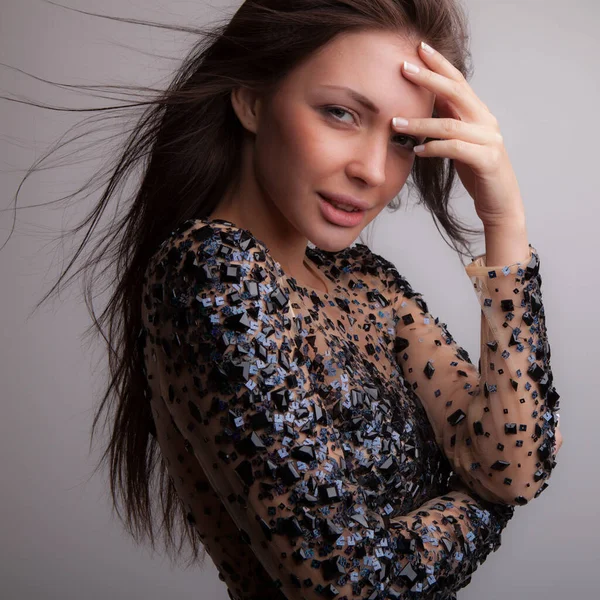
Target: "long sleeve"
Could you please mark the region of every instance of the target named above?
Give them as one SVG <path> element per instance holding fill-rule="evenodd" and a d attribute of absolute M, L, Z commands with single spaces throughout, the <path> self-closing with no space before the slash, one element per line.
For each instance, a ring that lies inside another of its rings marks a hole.
<path fill-rule="evenodd" d="M 226 584 L 231 600 L 286 600 L 278 589 L 270 586 L 271 581 L 267 572 L 244 540 L 240 536 L 240 531 L 226 509 L 223 500 L 211 486 L 191 446 L 173 421 L 164 399 L 151 397 L 156 434 L 162 457 L 167 466 L 170 479 L 183 508 L 186 520 L 196 531 L 204 549 L 210 557 L 218 572 L 219 579 Z M 204 558 L 195 564 L 204 565 Z"/>
<path fill-rule="evenodd" d="M 401 464 L 391 423 L 382 427 L 380 433 L 390 451 L 380 460 L 369 460 L 359 432 L 340 432 L 319 394 L 319 388 L 300 349 L 312 341 L 300 319 L 292 316 L 288 295 L 277 285 L 273 262 L 248 237 L 220 236 L 205 228 L 192 231 L 190 236 L 166 245 L 146 273 L 143 307 L 147 343 L 144 355 L 174 425 L 186 439 L 188 450 L 197 461 L 261 564 L 290 599 L 343 598 L 391 598 L 435 600 L 453 600 L 452 590 L 465 586 L 474 570 L 500 544 L 500 533 L 514 510 L 509 506 L 489 507 L 463 491 L 449 491 L 404 515 L 386 499 L 386 481 Z"/>
<path fill-rule="evenodd" d="M 456 473 L 480 496 L 492 502 L 522 505 L 539 495 L 548 485 L 547 481 L 555 464 L 555 433 L 559 396 L 554 387 L 542 296 L 538 254 L 531 244 L 529 256 L 522 262 L 505 266 L 485 266 L 485 255 L 480 255 L 465 267 L 481 307 L 481 347 L 479 368 L 473 365 L 466 350 L 457 344 L 444 323 L 431 315 L 421 294 L 414 292 L 409 283 L 392 267 L 387 274 L 387 281 L 395 297 L 395 349 L 403 377 L 422 403 L 432 424 L 437 441 Z"/>

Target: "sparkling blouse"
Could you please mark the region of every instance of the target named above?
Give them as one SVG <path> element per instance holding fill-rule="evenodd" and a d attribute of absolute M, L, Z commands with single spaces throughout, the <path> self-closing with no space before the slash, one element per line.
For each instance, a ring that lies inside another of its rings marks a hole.
<path fill-rule="evenodd" d="M 433 600 L 456 600 L 456 591 L 468 584 L 474 571 L 501 543 L 501 533 L 518 506 L 528 503 L 545 489 L 555 462 L 558 398 L 551 371 L 537 251 L 530 244 L 528 256 L 514 265 L 486 266 L 483 254 L 464 267 L 481 306 L 481 353 L 478 367 L 393 264 L 360 243 L 334 253 L 307 246 L 306 258 L 328 282 L 329 294 L 302 285 L 285 273 L 262 241 L 226 220 L 205 218 L 186 221 L 162 242 L 145 270 L 140 339 L 156 438 L 176 491 L 232 599 L 391 598 Z"/>

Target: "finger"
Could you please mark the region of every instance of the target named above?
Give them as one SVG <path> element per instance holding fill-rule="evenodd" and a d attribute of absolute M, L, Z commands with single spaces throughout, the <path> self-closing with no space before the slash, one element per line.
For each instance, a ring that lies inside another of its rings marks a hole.
<path fill-rule="evenodd" d="M 420 55 L 426 63 L 430 69 L 425 69 L 404 61 L 402 69 L 403 74 L 414 83 L 422 86 L 436 94 L 442 95 L 454 103 L 459 107 L 459 112 L 467 118 L 474 120 L 485 121 L 486 115 L 490 115 L 488 108 L 477 96 L 459 70 L 455 68 L 452 64 L 439 53 L 432 49 L 434 54 L 428 54 L 419 46 Z"/>
<path fill-rule="evenodd" d="M 402 70 L 405 77 L 414 83 L 421 86 L 434 93 L 438 96 L 442 96 L 451 102 L 458 108 L 458 112 L 467 119 L 477 121 L 486 122 L 490 112 L 485 111 L 481 103 L 475 95 L 468 84 L 456 81 L 429 69 L 423 68 L 404 60 Z"/>
<path fill-rule="evenodd" d="M 419 46 L 419 55 L 423 58 L 426 63 L 432 70 L 453 80 L 461 83 L 466 81 L 460 70 L 458 69 L 448 60 L 444 56 L 429 45 L 422 41 Z"/>
<path fill-rule="evenodd" d="M 471 166 L 482 174 L 495 171 L 501 156 L 498 146 L 484 146 L 457 139 L 449 140 L 433 140 L 414 148 L 414 152 L 420 157 L 443 157 L 458 160 Z"/>
<path fill-rule="evenodd" d="M 423 41 L 418 47 L 419 55 L 433 72 L 434 71 L 462 85 L 471 95 L 473 100 L 478 103 L 483 111 L 490 112 L 487 106 L 475 93 L 471 86 L 469 85 L 461 71 L 440 53 Z"/>
<path fill-rule="evenodd" d="M 467 142 L 484 145 L 489 144 L 500 143 L 504 140 L 500 133 L 485 126 L 474 123 L 470 123 L 450 118 L 413 118 L 402 121 L 395 119 L 392 120 L 392 126 L 395 131 L 404 132 L 414 134 L 420 137 L 425 137 L 443 139 L 459 139 Z M 407 125 L 404 121 L 408 121 Z"/>

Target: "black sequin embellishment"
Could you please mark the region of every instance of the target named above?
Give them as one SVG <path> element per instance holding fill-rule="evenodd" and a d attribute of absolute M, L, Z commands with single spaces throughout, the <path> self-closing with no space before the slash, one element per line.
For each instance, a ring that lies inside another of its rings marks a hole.
<path fill-rule="evenodd" d="M 427 304 L 389 262 L 360 243 L 334 254 L 308 246 L 306 256 L 331 282 L 329 294 L 305 287 L 284 273 L 265 245 L 249 232 L 221 219 L 187 220 L 163 242 L 148 265 L 141 299 L 144 325 L 140 338 L 156 436 L 173 482 L 232 599 L 345 598 L 456 600 L 456 592 L 469 583 L 472 573 L 501 543 L 501 533 L 515 510 L 541 493 L 555 464 L 553 444 L 559 397 L 553 385 L 537 255 L 533 246 L 525 264 L 488 268 L 480 256 L 466 268 L 482 307 L 481 373 L 439 320 L 429 314 Z"/>

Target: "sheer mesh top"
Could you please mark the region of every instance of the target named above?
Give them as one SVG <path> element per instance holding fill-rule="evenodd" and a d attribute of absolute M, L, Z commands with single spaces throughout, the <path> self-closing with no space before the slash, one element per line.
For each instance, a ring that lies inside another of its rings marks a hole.
<path fill-rule="evenodd" d="M 284 273 L 262 241 L 226 220 L 205 218 L 186 221 L 161 244 L 148 265 L 143 282 L 141 343 L 156 438 L 176 491 L 232 599 L 386 598 L 452 600 L 487 556 L 500 545 L 501 533 L 516 508 L 536 498 L 546 487 L 555 462 L 555 433 L 559 397 L 553 385 L 537 252 L 530 244 L 528 256 L 515 265 L 486 266 L 484 254 L 465 267 L 481 307 L 481 353 L 478 367 L 393 264 L 360 243 L 333 254 L 308 245 L 305 256 L 328 281 L 329 294 L 305 287 Z"/>

